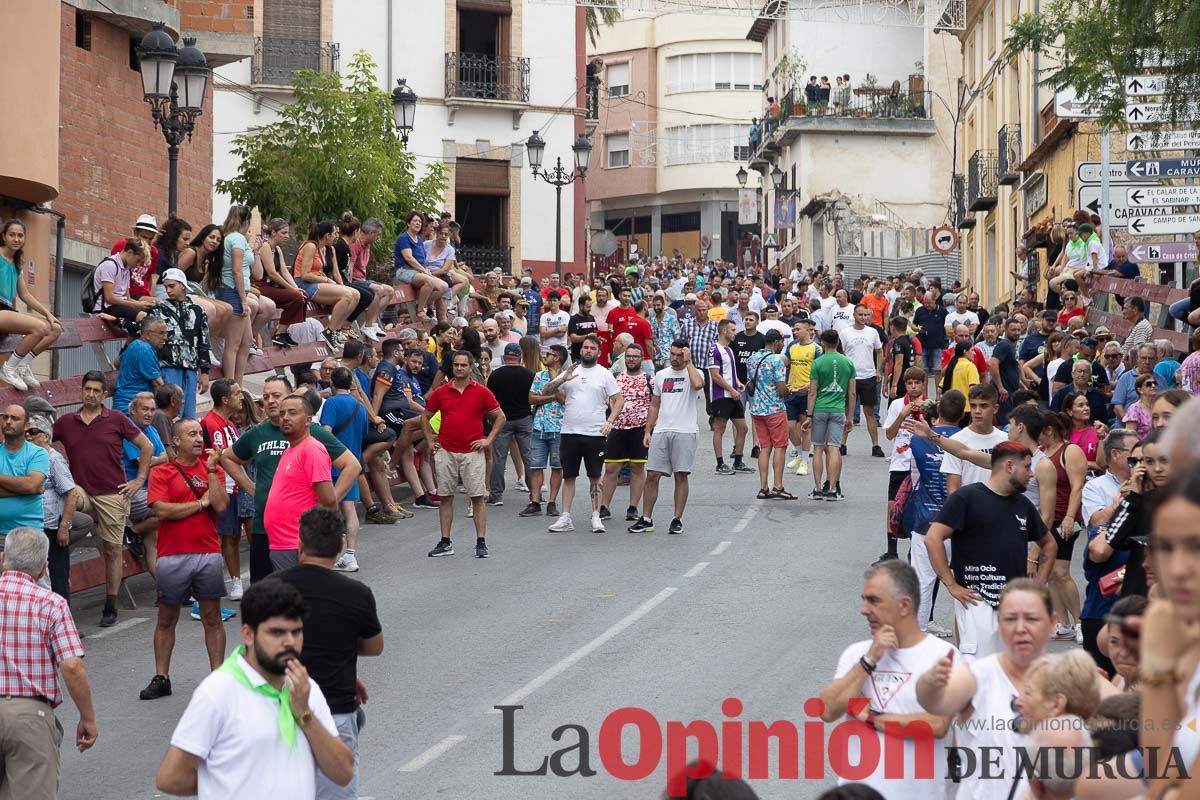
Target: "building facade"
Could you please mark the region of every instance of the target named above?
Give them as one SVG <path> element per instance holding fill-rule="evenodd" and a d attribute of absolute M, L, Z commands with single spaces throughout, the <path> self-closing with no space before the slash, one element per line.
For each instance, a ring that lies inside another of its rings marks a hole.
<path fill-rule="evenodd" d="M 459 258 L 479 271 L 498 267 L 507 272 L 529 267 L 544 275 L 555 268 L 555 188 L 530 174 L 523 143 L 536 129 L 546 142 L 545 161 L 551 168 L 558 157 L 573 165 L 571 146 L 584 128 L 584 9 L 571 6 L 534 5 L 524 0 L 445 0 L 422 4 L 398 0 L 254 0 L 254 56 L 222 68 L 215 102 L 220 132 L 214 139 L 214 169 L 218 179 L 235 175 L 239 163 L 230 148 L 236 132 L 267 124 L 290 98 L 288 83 L 297 69 L 333 70 L 359 50 L 367 52 L 377 63 L 379 86 L 390 92 L 401 77 L 420 97 L 409 145 L 421 169 L 436 161 L 447 168 L 447 187 L 440 210 L 450 211 L 464 229 Z M 562 190 L 562 270 L 583 270 L 586 250 L 583 193 L 583 180 Z M 230 198 L 215 196 L 218 211 Z"/>
<path fill-rule="evenodd" d="M 587 185 L 592 230 L 607 230 L 616 235 L 618 261 L 633 252 L 669 255 L 678 250 L 684 257 L 736 260 L 738 238 L 758 226 L 738 226 L 738 168 L 746 164 L 750 154 L 746 131 L 765 106 L 760 65 L 761 44 L 739 37 L 735 19 L 723 16 L 670 13 L 654 16 L 630 15 L 610 27 L 604 27 L 588 58 L 601 58 L 598 119 L 593 139 L 598 157 Z"/>
<path fill-rule="evenodd" d="M 906 260 L 931 254 L 930 231 L 947 220 L 952 174 L 956 91 L 962 63 L 956 38 L 924 24 L 890 20 L 888 25 L 872 21 L 876 15 L 867 13 L 853 23 L 828 19 L 756 19 L 746 38 L 763 46 L 762 74 L 766 93 L 781 98 L 779 115 L 769 115 L 751 136 L 751 168 L 759 173 L 765 201 L 766 243 L 786 270 L 797 264 L 845 262 L 852 271 L 890 273 L 906 268 Z M 959 267 L 956 253 L 936 258 L 939 274 L 956 278 Z M 837 78 L 849 75 L 849 81 L 839 90 Z M 819 80 L 816 89 L 807 88 L 813 75 Z"/>
<path fill-rule="evenodd" d="M 78 290 L 87 272 L 105 256 L 116 241 L 130 234 L 139 214 L 154 214 L 160 223 L 167 218 L 167 146 L 144 100 L 135 47 L 156 22 L 161 22 L 178 44 L 181 35 L 195 36 L 210 65 L 218 66 L 251 53 L 252 0 L 147 3 L 142 0 L 76 0 L 7 0 L 5 16 L 21 21 L 21 32 L 0 49 L 0 67 L 21 123 L 0 139 L 0 217 L 17 216 L 29 226 L 25 277 L 41 301 L 65 317 L 79 316 Z M 200 227 L 212 214 L 212 107 L 211 93 L 190 140 L 181 145 L 179 167 L 179 215 Z M 62 351 L 64 375 L 96 365 L 90 351 Z M 34 367 L 45 375 L 50 373 L 50 358 L 44 355 Z M 57 215 L 62 215 L 62 253 L 58 253 L 56 230 Z"/>

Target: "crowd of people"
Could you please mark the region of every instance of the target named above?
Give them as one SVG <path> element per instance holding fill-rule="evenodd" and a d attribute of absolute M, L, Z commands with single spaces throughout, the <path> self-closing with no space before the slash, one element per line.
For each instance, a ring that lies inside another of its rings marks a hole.
<path fill-rule="evenodd" d="M 842 481 L 844 459 L 863 456 L 889 472 L 883 517 L 886 548 L 864 576 L 862 609 L 871 637 L 847 647 L 821 697 L 828 721 L 854 715 L 887 739 L 896 724 L 927 723 L 940 749 L 1000 747 L 1011 770 L 1021 747 L 1102 745 L 1103 759 L 1135 763 L 1128 785 L 1036 773 L 992 782 L 940 755 L 934 781 L 888 782 L 881 768 L 865 781 L 887 797 L 944 796 L 947 774 L 971 797 L 1134 797 L 1161 776 L 1145 772 L 1136 747 L 1179 747 L 1189 768 L 1200 746 L 1175 731 L 1123 729 L 1139 709 L 1176 722 L 1195 714 L 1200 648 L 1196 547 L 1198 420 L 1199 332 L 1181 363 L 1168 339 L 1156 339 L 1142 299 L 1123 300 L 1130 333 L 1120 341 L 1073 310 L 1101 297 L 1064 280 L 1054 309 L 1029 290 L 988 310 L 975 290 L 915 272 L 888 277 L 848 276 L 840 264 L 765 270 L 675 257 L 629 264 L 607 275 L 484 275 L 475 283 L 453 258 L 458 229 L 446 218 L 412 211 L 385 267 L 412 289 L 419 323 L 383 325 L 394 287 L 373 281 L 378 220 L 315 222 L 286 270 L 287 223 L 268 219 L 252 247 L 249 209 L 235 205 L 221 228 L 142 219 L 94 274 L 95 309 L 131 334 L 112 388 L 98 371 L 81 376 L 81 410 L 61 414 L 35 396 L 0 413 L 6 458 L 0 460 L 0 530 L 6 531 L 0 627 L 37 665 L 37 672 L 0 671 L 0 714 L 13 698 L 52 710 L 62 699 L 56 668 L 80 712 L 77 747 L 96 741 L 95 716 L 68 599 L 72 528 L 89 516 L 100 540 L 106 575 L 101 627 L 115 625 L 126 548 L 154 577 L 158 601 L 151 680 L 139 697 L 151 700 L 173 694 L 170 668 L 181 611 L 201 621 L 211 675 L 195 691 L 157 776 L 162 791 L 225 798 L 254 785 L 263 772 L 301 797 L 354 797 L 366 686 L 356 679 L 355 659 L 383 651 L 383 636 L 369 588 L 336 573 L 358 572 L 360 525 L 388 525 L 436 509 L 440 533 L 428 557 L 454 556 L 455 495 L 465 494 L 476 558 L 491 558 L 487 516 L 518 491 L 518 519 L 541 518 L 550 534 L 605 533 L 623 507 L 627 532 L 653 535 L 661 482 L 673 483 L 665 533 L 686 532 L 690 474 L 703 468 L 730 480 L 730 502 L 835 502 L 865 499 Z M 312 322 L 338 356 L 268 377 L 256 398 L 241 383 L 254 347 L 294 345 Z M 0 329 L 26 334 L 0 378 L 29 385 L 27 357 L 52 344 L 62 326 L 15 290 L 30 312 L 0 311 Z M 42 739 L 4 762 L 22 797 L 54 797 L 58 746 Z M 9 221 L 1 230 L 0 268 L 19 276 L 24 227 Z M 954 630 L 933 620 L 938 593 L 950 594 Z M 242 646 L 227 654 L 225 622 L 240 611 Z M 699 440 L 706 420 L 715 460 L 700 465 Z M 222 342 L 223 379 L 208 381 L 216 340 Z M 413 511 L 394 501 L 397 483 L 410 485 Z M 1070 571 L 1076 549 L 1087 581 L 1081 592 Z M 249 587 L 242 581 L 242 537 L 248 541 Z M 581 470 L 587 477 L 587 499 L 575 498 Z M 1050 639 L 1072 647 L 1047 654 Z M 310 318 L 309 300 L 328 308 Z"/>

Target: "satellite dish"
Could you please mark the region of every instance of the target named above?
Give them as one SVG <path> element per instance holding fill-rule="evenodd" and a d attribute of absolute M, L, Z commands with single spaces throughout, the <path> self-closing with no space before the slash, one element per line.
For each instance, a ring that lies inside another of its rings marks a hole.
<path fill-rule="evenodd" d="M 610 256 L 617 251 L 619 244 L 617 237 L 610 231 L 606 229 L 594 234 L 591 240 L 591 246 L 592 252 L 600 255 L 606 257 Z"/>

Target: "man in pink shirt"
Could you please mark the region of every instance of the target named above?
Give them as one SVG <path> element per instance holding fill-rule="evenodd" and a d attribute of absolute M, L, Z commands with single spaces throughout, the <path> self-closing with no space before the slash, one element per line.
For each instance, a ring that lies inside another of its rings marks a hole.
<path fill-rule="evenodd" d="M 310 436 L 309 428 L 314 412 L 307 398 L 301 394 L 292 394 L 281 402 L 279 427 L 290 444 L 282 454 L 273 479 L 264 514 L 264 525 L 270 545 L 270 558 L 274 572 L 298 565 L 299 523 L 301 513 L 319 504 L 334 510 L 338 510 L 338 500 L 332 480 L 331 458 L 322 444 Z"/>

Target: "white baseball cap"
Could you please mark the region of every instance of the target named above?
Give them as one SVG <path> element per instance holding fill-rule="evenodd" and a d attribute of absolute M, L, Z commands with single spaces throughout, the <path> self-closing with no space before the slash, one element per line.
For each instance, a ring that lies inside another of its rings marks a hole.
<path fill-rule="evenodd" d="M 179 282 L 186 285 L 187 281 L 186 274 L 181 269 L 175 268 L 170 268 L 163 274 L 162 279 L 164 281 L 170 280 Z"/>

